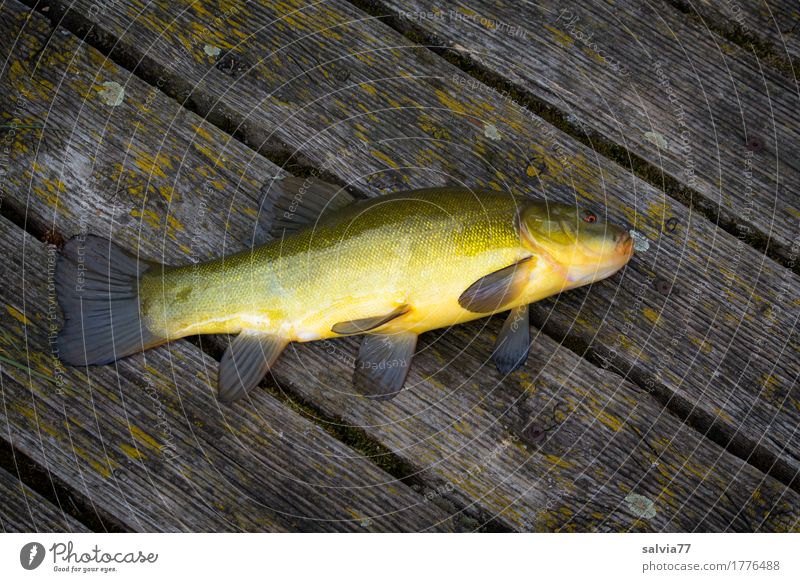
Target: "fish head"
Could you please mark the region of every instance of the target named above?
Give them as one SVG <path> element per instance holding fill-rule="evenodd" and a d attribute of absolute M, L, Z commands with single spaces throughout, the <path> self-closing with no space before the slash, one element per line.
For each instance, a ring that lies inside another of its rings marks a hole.
<path fill-rule="evenodd" d="M 633 253 L 633 243 L 630 233 L 623 227 L 600 220 L 597 215 L 579 207 L 554 202 L 536 201 L 522 208 L 519 215 L 519 224 L 524 244 L 543 257 L 555 268 L 563 272 L 565 289 L 572 288 L 588 284 L 609 277 L 623 267 L 630 259 Z"/>

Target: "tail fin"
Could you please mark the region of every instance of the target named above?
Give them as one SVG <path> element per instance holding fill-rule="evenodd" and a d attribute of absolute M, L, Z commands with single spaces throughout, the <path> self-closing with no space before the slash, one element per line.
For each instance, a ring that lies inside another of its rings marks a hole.
<path fill-rule="evenodd" d="M 83 237 L 74 237 L 67 242 L 57 261 L 55 273 L 55 285 L 59 304 L 64 314 L 65 323 L 58 336 L 59 357 L 63 362 L 71 365 L 104 364 L 162 343 L 163 339 L 150 332 L 141 319 L 138 295 L 138 281 L 140 276 L 155 264 L 141 260 L 104 238 L 90 235 Z"/>

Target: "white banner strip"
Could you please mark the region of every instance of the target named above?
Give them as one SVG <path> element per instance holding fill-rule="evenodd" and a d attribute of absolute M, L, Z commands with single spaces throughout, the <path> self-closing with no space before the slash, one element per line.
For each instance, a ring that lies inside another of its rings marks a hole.
<path fill-rule="evenodd" d="M 264 580 L 386 581 L 430 580 L 437 576 L 444 580 L 664 580 L 800 580 L 800 534 L 360 534 L 5 534 L 0 537 L 0 577 L 4 580 L 135 580 L 162 579 L 185 580 L 187 576 L 198 576 L 200 580 L 245 580 L 255 575 Z"/>

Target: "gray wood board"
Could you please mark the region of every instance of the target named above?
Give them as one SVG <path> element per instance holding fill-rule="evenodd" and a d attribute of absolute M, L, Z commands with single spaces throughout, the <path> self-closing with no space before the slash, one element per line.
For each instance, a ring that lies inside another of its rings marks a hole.
<path fill-rule="evenodd" d="M 413 467 L 417 478 L 430 485 L 423 495 L 434 505 L 455 502 L 519 530 L 766 530 L 791 530 L 798 519 L 790 508 L 797 495 L 681 424 L 648 396 L 616 375 L 590 365 L 543 335 L 538 337 L 530 368 L 503 381 L 486 361 L 498 324 L 492 319 L 484 330 L 481 323 L 456 329 L 438 341 L 436 333 L 423 336 L 423 350 L 415 361 L 414 388 L 392 403 L 379 406 L 349 394 L 353 341 L 308 344 L 291 348 L 275 368 L 275 377 L 290 399 L 301 397 L 347 425 L 362 428 Z M 15 199 L 26 204 L 31 222 L 53 221 L 58 233 L 71 234 L 82 227 L 102 232 L 146 254 L 172 263 L 192 261 L 199 243 L 203 254 L 240 250 L 252 232 L 258 186 L 268 182 L 276 167 L 194 116 L 69 37 L 56 36 L 50 49 L 41 53 L 40 75 L 60 66 L 64 54 L 74 63 L 70 82 L 62 84 L 57 94 L 29 100 L 27 116 L 47 122 L 39 152 L 17 145 L 15 171 L 9 176 Z M 114 108 L 90 90 L 90 79 L 125 85 L 125 100 Z M 73 143 L 66 157 L 68 135 L 86 135 L 86 128 L 107 127 L 98 149 L 98 138 Z M 47 199 L 48 183 L 57 178 L 63 183 L 57 203 Z M 34 131 L 18 142 L 29 145 L 41 136 Z M 132 152 L 125 169 L 115 169 L 126 152 Z M 170 348 L 161 348 L 146 354 L 148 361 Z M 114 183 L 120 174 L 126 175 L 123 188 Z M 225 164 L 214 164 L 216 155 L 224 155 Z M 177 159 L 170 169 L 162 159 Z M 461 373 L 462 357 L 470 371 Z M 38 163 L 50 151 L 48 163 Z M 208 393 L 206 380 L 198 385 Z M 254 410 L 263 406 L 258 396 Z"/>
<path fill-rule="evenodd" d="M 407 39 L 347 3 L 271 6 L 253 3 L 222 8 L 212 3 L 193 3 L 178 13 L 170 2 L 116 3 L 99 15 L 87 0 L 70 4 L 70 27 L 91 29 L 92 42 L 112 48 L 115 58 L 137 65 L 138 73 L 152 80 L 262 151 L 293 153 L 371 195 L 404 188 L 449 183 L 516 191 L 589 205 L 612 220 L 630 223 L 649 243 L 649 249 L 636 256 L 622 276 L 538 305 L 534 318 L 556 337 L 565 336 L 576 349 L 588 346 L 593 358 L 604 358 L 693 422 L 695 426 L 787 483 L 797 476 L 800 463 L 797 428 L 800 423 L 800 393 L 795 380 L 798 374 L 797 301 L 800 285 L 794 274 L 653 187 L 570 138 L 422 47 L 410 46 Z"/>
<path fill-rule="evenodd" d="M 741 235 L 771 241 L 772 250 L 787 261 L 796 262 L 800 241 L 800 163 L 794 153 L 800 136 L 795 114 L 800 102 L 797 83 L 761 64 L 753 54 L 719 37 L 666 4 L 631 1 L 604 2 L 548 1 L 521 4 L 511 1 L 455 2 L 433 12 L 429 3 L 416 0 L 382 0 L 378 3 L 397 16 L 398 26 L 422 30 L 432 41 L 468 58 L 530 96 L 561 111 L 578 132 L 592 131 L 651 163 L 650 179 L 660 184 L 663 172 L 693 192 L 682 192 L 683 200 L 691 196 L 692 203 L 739 229 Z"/>
<path fill-rule="evenodd" d="M 0 531 L 5 533 L 22 532 L 50 533 L 61 532 L 89 532 L 88 528 L 25 484 L 14 475 L 0 467 Z"/>

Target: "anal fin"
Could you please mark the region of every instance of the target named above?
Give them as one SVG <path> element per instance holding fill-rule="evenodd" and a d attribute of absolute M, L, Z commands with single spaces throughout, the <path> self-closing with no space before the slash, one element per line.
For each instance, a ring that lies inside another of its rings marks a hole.
<path fill-rule="evenodd" d="M 396 396 L 402 389 L 406 380 L 417 343 L 417 335 L 410 332 L 402 332 L 391 334 L 366 334 L 362 343 L 357 358 L 354 379 L 354 388 L 360 393 L 372 399 L 379 400 L 387 400 Z"/>
<path fill-rule="evenodd" d="M 287 339 L 271 334 L 243 331 L 233 340 L 223 355 L 219 369 L 218 399 L 224 402 L 231 403 L 243 397 L 259 383 L 269 370 L 288 343 Z"/>

